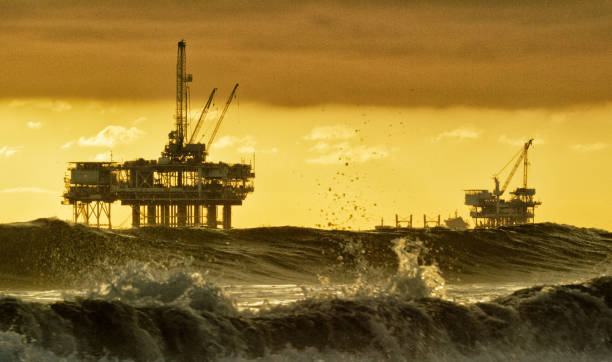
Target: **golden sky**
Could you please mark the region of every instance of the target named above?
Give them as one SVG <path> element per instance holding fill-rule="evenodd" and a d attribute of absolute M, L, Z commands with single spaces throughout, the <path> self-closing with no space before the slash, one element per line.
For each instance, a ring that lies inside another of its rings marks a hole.
<path fill-rule="evenodd" d="M 419 226 L 422 214 L 447 216 L 457 210 L 466 217 L 468 210 L 463 204 L 463 188 L 493 188 L 491 176 L 511 158 L 529 136 L 537 139 L 531 154 L 530 184 L 544 204 L 536 211 L 536 220 L 612 229 L 612 201 L 610 160 L 612 147 L 612 1 L 582 3 L 573 1 L 500 1 L 491 6 L 488 1 L 375 2 L 361 1 L 184 2 L 181 7 L 162 1 L 50 2 L 46 1 L 0 1 L 0 123 L 0 161 L 4 177 L 0 179 L 0 223 L 52 216 L 69 219 L 72 208 L 60 205 L 66 162 L 107 158 L 111 149 L 115 160 L 159 157 L 173 123 L 176 42 L 187 39 L 188 71 L 193 74 L 192 108 L 201 108 L 213 86 L 219 88 L 216 105 L 220 109 L 234 82 L 240 82 L 239 97 L 224 120 L 210 159 L 236 162 L 256 156 L 256 190 L 234 213 L 234 226 L 339 224 L 344 227 L 369 228 L 383 217 L 390 222 L 396 212 L 403 216 L 414 214 Z M 128 218 L 128 210 L 117 205 L 113 222 L 118 225 Z"/>

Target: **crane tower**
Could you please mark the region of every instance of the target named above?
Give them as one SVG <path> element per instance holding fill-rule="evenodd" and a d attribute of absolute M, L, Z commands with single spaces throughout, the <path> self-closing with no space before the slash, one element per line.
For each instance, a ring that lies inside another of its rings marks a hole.
<path fill-rule="evenodd" d="M 488 228 L 503 226 L 516 225 L 534 222 L 535 210 L 537 206 L 541 205 L 540 201 L 535 200 L 536 189 L 528 187 L 528 152 L 533 143 L 533 138 L 526 142 L 512 159 L 498 172 L 493 177 L 495 187 L 493 191 L 478 189 L 465 190 L 465 204 L 470 206 L 470 216 L 474 219 L 475 227 Z M 522 187 L 517 188 L 509 194 L 513 195 L 507 200 L 502 197 L 519 167 L 523 163 L 523 180 Z M 500 176 L 512 163 L 513 166 L 500 189 Z"/>

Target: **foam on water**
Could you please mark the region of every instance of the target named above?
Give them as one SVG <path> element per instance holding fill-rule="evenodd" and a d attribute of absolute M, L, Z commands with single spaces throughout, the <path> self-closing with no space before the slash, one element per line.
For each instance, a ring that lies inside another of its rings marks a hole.
<path fill-rule="evenodd" d="M 420 298 L 401 293 L 329 298 L 309 298 L 286 305 L 272 306 L 254 314 L 237 311 L 230 300 L 201 276 L 184 271 L 142 272 L 138 268 L 119 277 L 115 283 L 87 296 L 50 304 L 25 302 L 10 298 L 0 299 L 0 327 L 3 350 L 8 360 L 35 360 L 49 356 L 74 359 L 203 360 L 264 358 L 268 360 L 287 360 L 300 351 L 306 360 L 381 360 L 495 360 L 501 356 L 514 356 L 516 360 L 535 359 L 540 356 L 597 360 L 610 354 L 612 334 L 612 278 L 602 278 L 583 284 L 529 288 L 486 303 L 461 305 L 436 298 Z"/>
<path fill-rule="evenodd" d="M 178 230 L 159 228 L 108 233 L 51 220 L 44 220 L 17 226 L 0 226 L 0 288 L 5 285 L 23 287 L 12 296 L 0 296 L 0 360 L 38 361 L 107 360 L 162 360 L 240 361 L 257 359 L 275 361 L 377 361 L 381 360 L 472 361 L 608 360 L 612 351 L 612 278 L 608 277 L 611 263 L 612 235 L 603 231 L 546 224 L 498 230 L 455 232 L 442 230 L 390 233 L 339 232 L 294 228 L 268 228 L 230 231 Z M 63 288 L 35 290 L 29 286 L 49 283 L 71 286 L 59 296 Z M 17 260 L 33 261 L 20 275 Z M 45 250 L 52 256 L 45 261 Z"/>
<path fill-rule="evenodd" d="M 205 274 L 185 268 L 164 269 L 157 266 L 152 266 L 148 263 L 130 262 L 124 268 L 118 269 L 116 274 L 106 282 L 100 283 L 83 295 L 88 299 L 99 299 L 111 301 L 115 300 L 137 306 L 154 306 L 161 305 L 174 306 L 182 308 L 191 308 L 197 311 L 208 311 L 217 313 L 230 314 L 235 312 L 234 303 L 224 295 L 223 290 L 207 280 Z"/>

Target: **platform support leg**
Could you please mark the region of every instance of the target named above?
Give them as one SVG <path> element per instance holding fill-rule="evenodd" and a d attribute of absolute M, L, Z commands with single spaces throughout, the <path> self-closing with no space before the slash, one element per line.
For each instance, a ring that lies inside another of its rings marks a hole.
<path fill-rule="evenodd" d="M 169 226 L 170 222 L 170 205 L 163 205 L 163 213 L 162 211 L 163 219 L 163 225 L 165 226 Z"/>
<path fill-rule="evenodd" d="M 132 227 L 135 228 L 139 228 L 140 226 L 140 206 L 138 205 L 132 205 Z"/>
<path fill-rule="evenodd" d="M 199 226 L 201 221 L 200 222 L 201 215 L 200 210 L 201 212 L 201 205 L 194 205 L 194 212 L 193 217 L 194 223 L 193 221 L 194 226 Z"/>
<path fill-rule="evenodd" d="M 110 230 L 112 229 L 111 208 L 111 202 L 107 203 L 106 213 L 108 221 L 108 229 Z"/>
<path fill-rule="evenodd" d="M 215 205 L 210 205 L 208 206 L 207 207 L 207 227 L 212 228 L 217 228 L 217 206 Z"/>
<path fill-rule="evenodd" d="M 78 223 L 79 216 L 80 212 L 79 208 L 78 203 L 74 203 L 73 206 L 73 221 L 74 223 Z"/>
<path fill-rule="evenodd" d="M 147 224 L 151 226 L 155 225 L 156 223 L 156 209 L 155 205 L 147 205 Z"/>
<path fill-rule="evenodd" d="M 225 205 L 223 205 L 223 228 L 227 230 L 227 229 L 231 229 L 231 205 L 227 204 Z"/>
<path fill-rule="evenodd" d="M 84 203 L 83 206 L 84 207 L 83 212 L 83 216 L 85 220 L 85 224 L 89 226 L 90 225 L 91 211 L 92 210 L 91 203 Z"/>
<path fill-rule="evenodd" d="M 181 227 L 182 227 L 186 226 L 187 214 L 187 206 L 183 204 L 179 204 L 178 206 L 177 204 L 177 225 Z"/>

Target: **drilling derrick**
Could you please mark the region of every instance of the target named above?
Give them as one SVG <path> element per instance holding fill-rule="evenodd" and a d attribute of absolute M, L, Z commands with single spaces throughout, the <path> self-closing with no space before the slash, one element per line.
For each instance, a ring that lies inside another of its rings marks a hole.
<path fill-rule="evenodd" d="M 189 88 L 187 84 L 193 80 L 192 74 L 187 74 L 186 69 L 186 45 L 184 39 L 178 43 L 176 73 L 176 105 L 175 122 L 176 128 L 169 133 L 169 141 L 164 150 L 163 156 L 175 160 L 183 160 L 186 155 L 185 150 L 188 125 L 189 103 Z"/>
<path fill-rule="evenodd" d="M 474 220 L 475 226 L 482 228 L 489 228 L 501 226 L 517 225 L 534 222 L 535 208 L 542 203 L 535 200 L 536 189 L 528 187 L 528 152 L 533 143 L 533 139 L 529 139 L 523 146 L 515 156 L 497 173 L 493 177 L 495 187 L 493 191 L 479 189 L 465 190 L 465 204 L 471 207 L 470 214 Z M 502 197 L 519 167 L 523 163 L 523 181 L 522 186 L 511 192 L 511 198 L 507 200 Z M 501 188 L 500 187 L 500 176 L 508 166 L 515 162 Z"/>
<path fill-rule="evenodd" d="M 177 78 L 176 111 L 177 137 L 176 141 L 180 149 L 184 144 L 185 137 L 187 130 L 188 124 L 188 98 L 189 96 L 187 83 L 192 81 L 192 75 L 186 73 L 186 58 L 185 41 L 180 41 L 178 44 L 177 57 Z"/>
<path fill-rule="evenodd" d="M 118 201 L 132 208 L 132 227 L 144 225 L 182 226 L 194 226 L 205 225 L 210 228 L 218 228 L 217 208 L 223 207 L 222 226 L 226 229 L 231 228 L 231 206 L 241 205 L 247 194 L 254 191 L 253 182 L 254 175 L 250 164 L 234 164 L 206 162 L 207 153 L 236 93 L 238 83 L 234 87 L 216 124 L 208 143 L 197 141 L 199 131 L 211 105 L 216 89 L 212 91 L 190 136 L 188 134 L 190 93 L 188 85 L 193 79 L 192 75 L 187 73 L 185 41 L 179 41 L 178 46 L 176 72 L 176 100 L 175 129 L 170 132 L 168 143 L 157 160 L 139 159 L 122 163 L 112 162 L 73 162 L 69 168 L 70 176 L 65 178 L 66 186 L 63 203 L 73 206 L 73 217 L 75 222 L 82 221 L 88 225 L 94 216 L 96 226 L 106 225 L 111 226 L 110 217 L 111 203 Z M 108 224 L 100 224 L 100 218 L 106 216 Z"/>

